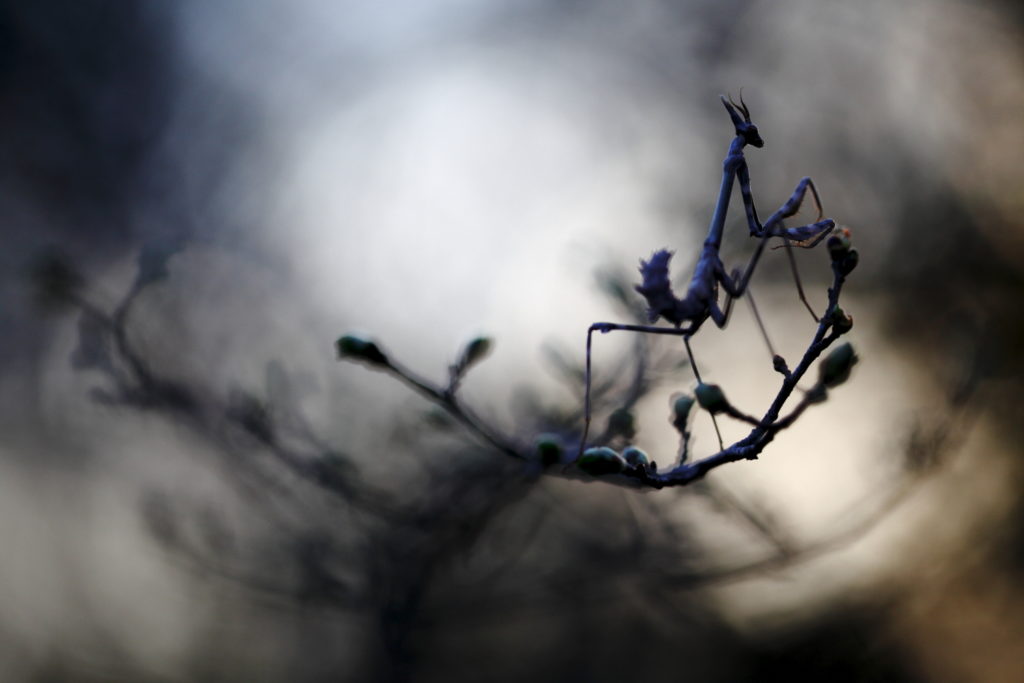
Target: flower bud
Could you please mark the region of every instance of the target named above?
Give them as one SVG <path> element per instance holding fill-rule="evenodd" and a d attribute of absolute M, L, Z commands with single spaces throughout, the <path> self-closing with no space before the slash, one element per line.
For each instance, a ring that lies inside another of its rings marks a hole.
<path fill-rule="evenodd" d="M 856 267 L 859 261 L 859 256 L 856 249 L 850 249 L 838 263 L 839 272 L 844 276 L 849 275 Z"/>
<path fill-rule="evenodd" d="M 626 461 L 613 449 L 606 447 L 595 447 L 586 449 L 576 462 L 580 470 L 592 476 L 620 473 L 626 468 Z"/>
<path fill-rule="evenodd" d="M 849 230 L 843 229 L 833 234 L 827 239 L 826 244 L 828 250 L 833 261 L 837 261 L 843 258 L 851 248 L 851 243 Z"/>
<path fill-rule="evenodd" d="M 635 467 L 647 466 L 650 460 L 644 450 L 631 446 L 625 449 L 622 453 L 622 456 L 628 465 Z"/>
<path fill-rule="evenodd" d="M 390 362 L 374 341 L 355 334 L 349 334 L 337 339 L 336 348 L 339 359 L 363 361 L 373 365 L 387 366 Z"/>
<path fill-rule="evenodd" d="M 726 411 L 731 406 L 725 396 L 724 392 L 719 385 L 700 383 L 695 390 L 696 399 L 702 408 L 714 415 Z"/>
<path fill-rule="evenodd" d="M 480 336 L 473 339 L 464 347 L 459 363 L 460 366 L 467 368 L 480 360 L 488 354 L 493 345 L 493 341 L 490 337 Z"/>
<path fill-rule="evenodd" d="M 832 311 L 830 315 L 830 321 L 835 331 L 839 334 L 844 334 L 853 328 L 853 321 L 852 316 L 847 315 L 842 308 L 836 306 Z"/>
<path fill-rule="evenodd" d="M 690 413 L 695 402 L 694 398 L 686 394 L 680 394 L 672 401 L 672 417 L 671 421 L 673 425 L 680 433 L 685 433 Z"/>
<path fill-rule="evenodd" d="M 635 419 L 632 413 L 627 409 L 621 408 L 612 412 L 608 419 L 607 432 L 609 436 L 622 436 L 629 439 L 635 436 Z"/>
<path fill-rule="evenodd" d="M 563 448 L 559 439 L 556 435 L 550 434 L 542 434 L 537 437 L 535 444 L 537 453 L 542 464 L 546 467 L 553 465 L 561 461 L 563 453 Z"/>
<path fill-rule="evenodd" d="M 808 403 L 813 404 L 824 403 L 827 399 L 827 389 L 823 383 L 819 382 L 813 386 L 810 390 L 808 390 L 805 396 Z"/>
<path fill-rule="evenodd" d="M 852 368 L 858 361 L 851 343 L 844 343 L 833 350 L 819 366 L 820 381 L 825 387 L 832 388 L 840 385 L 848 379 Z"/>

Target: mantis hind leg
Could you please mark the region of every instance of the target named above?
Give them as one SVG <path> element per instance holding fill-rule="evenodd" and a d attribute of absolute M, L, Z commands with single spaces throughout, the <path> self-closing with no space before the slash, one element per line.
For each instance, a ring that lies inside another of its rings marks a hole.
<path fill-rule="evenodd" d="M 803 289 L 797 266 L 795 257 L 793 253 L 793 249 L 789 240 L 785 239 L 784 245 L 791 270 L 798 293 L 800 299 L 807 309 L 815 322 L 819 322 L 819 318 L 807 299 Z"/>
<path fill-rule="evenodd" d="M 586 341 L 585 370 L 584 427 L 579 444 L 578 455 L 582 455 L 589 433 L 591 422 L 592 403 L 591 398 L 592 370 L 592 340 L 594 331 L 604 334 L 614 331 L 625 331 L 687 337 L 697 330 L 698 325 L 692 323 L 684 328 L 667 328 L 648 325 L 621 324 L 605 322 L 598 322 L 591 325 L 588 329 Z M 696 367 L 691 356 L 691 367 Z"/>

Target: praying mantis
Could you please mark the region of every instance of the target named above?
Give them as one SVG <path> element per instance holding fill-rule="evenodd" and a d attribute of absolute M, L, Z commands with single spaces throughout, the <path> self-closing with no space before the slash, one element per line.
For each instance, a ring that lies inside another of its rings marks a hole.
<path fill-rule="evenodd" d="M 723 162 L 723 175 L 717 202 L 703 247 L 685 296 L 681 300 L 672 292 L 668 266 L 673 253 L 664 249 L 656 251 L 648 261 L 641 260 L 642 283 L 634 287 L 647 300 L 649 325 L 642 325 L 595 322 L 588 328 L 586 343 L 584 426 L 578 453 L 583 454 L 591 422 L 591 353 L 593 332 L 625 331 L 679 336 L 683 338 L 695 378 L 701 381 L 688 341 L 709 317 L 721 329 L 728 323 L 733 300 L 744 295 L 768 239 L 779 236 L 787 250 L 800 298 L 817 322 L 817 317 L 804 295 L 789 245 L 811 248 L 822 241 L 836 225 L 832 219 L 825 219 L 816 187 L 810 177 L 801 178 L 789 199 L 762 224 L 758 218 L 751 191 L 749 173 L 743 150 L 748 145 L 759 148 L 765 145 L 740 94 L 740 104 L 724 96 L 719 96 L 734 125 L 736 135 Z M 736 268 L 728 275 L 720 256 L 726 217 L 735 180 L 739 183 L 750 235 L 760 240 L 745 269 Z M 809 189 L 817 211 L 816 221 L 796 228 L 786 228 L 783 221 L 799 211 Z M 726 291 L 724 308 L 718 304 L 718 285 Z M 673 327 L 658 327 L 654 325 L 661 317 Z"/>

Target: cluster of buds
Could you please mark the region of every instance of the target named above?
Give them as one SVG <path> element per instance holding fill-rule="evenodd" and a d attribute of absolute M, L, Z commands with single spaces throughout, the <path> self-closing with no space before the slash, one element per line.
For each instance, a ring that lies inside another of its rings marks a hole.
<path fill-rule="evenodd" d="M 656 471 L 656 463 L 652 462 L 644 451 L 633 446 L 627 447 L 620 453 L 608 446 L 590 448 L 584 451 L 576 461 L 576 466 L 582 471 L 592 476 L 599 476 L 620 473 L 628 469 L 634 469 L 641 468 Z"/>
<path fill-rule="evenodd" d="M 732 405 L 719 385 L 700 382 L 691 395 L 683 394 L 673 398 L 670 420 L 680 433 L 686 435 L 688 420 L 695 404 L 712 415 L 725 414 L 740 420 L 756 423 L 755 419 L 742 413 Z M 656 466 L 643 451 L 633 446 L 626 447 L 621 453 L 608 446 L 586 448 L 574 463 L 582 472 L 595 477 L 626 472 L 627 470 L 641 468 L 656 472 Z M 844 383 L 849 377 L 858 358 L 851 344 L 844 343 L 832 350 L 819 365 L 819 379 L 806 394 L 806 402 L 819 403 L 827 399 L 827 391 Z M 561 461 L 563 450 L 553 438 L 538 441 L 537 450 L 542 461 L 546 465 Z M 835 319 L 832 323 L 840 328 L 852 326 L 852 320 L 837 308 L 833 315 Z M 630 434 L 633 425 L 630 420 Z"/>
<path fill-rule="evenodd" d="M 544 469 L 559 464 L 574 466 L 585 474 L 596 477 L 624 473 L 631 476 L 657 472 L 657 465 L 639 448 L 627 444 L 636 436 L 637 428 L 634 416 L 627 406 L 612 411 L 602 440 L 622 449 L 621 453 L 608 445 L 592 447 L 582 451 L 575 459 L 567 455 L 567 446 L 558 434 L 541 434 L 535 442 L 535 461 Z M 688 425 L 695 405 L 713 416 L 723 414 L 763 429 L 772 427 L 732 406 L 720 385 L 699 382 L 691 394 L 678 394 L 672 398 L 670 422 L 682 436 L 680 462 L 685 462 L 690 434 Z M 674 307 L 677 300 L 671 292 L 668 277 L 669 252 L 661 250 L 641 265 L 645 284 L 636 288 L 648 299 L 650 319 L 664 318 L 677 324 L 680 319 Z M 465 344 L 449 369 L 449 381 L 446 389 L 429 387 L 414 379 L 413 383 L 435 399 L 459 410 L 453 397 L 460 381 L 469 369 L 487 356 L 493 346 L 493 339 L 479 335 Z M 818 381 L 805 394 L 805 404 L 826 401 L 827 391 L 847 381 L 858 359 L 851 344 L 844 343 L 831 351 L 820 364 Z M 339 359 L 358 362 L 406 376 L 402 367 L 394 365 L 376 341 L 362 335 L 348 334 L 336 340 L 336 348 Z M 852 247 L 849 230 L 843 229 L 829 237 L 827 244 L 834 272 L 840 279 L 853 271 L 858 263 L 858 251 Z M 837 337 L 852 329 L 854 319 L 834 303 L 823 321 Z M 773 368 L 792 382 L 793 374 L 782 356 L 774 355 Z M 595 324 L 594 328 L 603 332 L 618 328 L 607 324 Z M 62 271 L 50 267 L 57 272 L 59 281 L 70 280 Z"/>
<path fill-rule="evenodd" d="M 619 452 L 607 445 L 584 450 L 574 463 L 582 472 L 592 476 L 599 476 L 622 473 L 630 469 L 643 469 L 656 472 L 657 466 L 644 451 L 634 446 L 628 446 Z M 699 383 L 693 394 L 680 394 L 672 399 L 670 421 L 680 434 L 687 435 L 690 416 L 695 405 L 713 414 L 725 413 L 743 416 L 729 403 L 720 385 Z M 555 451 L 556 443 L 553 437 L 538 439 L 537 450 L 542 462 L 547 464 L 561 457 L 561 450 Z M 623 437 L 625 430 L 610 429 L 616 423 L 625 421 L 621 417 L 610 420 L 609 433 Z M 628 435 L 635 434 L 631 414 Z M 615 413 L 627 412 L 621 409 Z"/>

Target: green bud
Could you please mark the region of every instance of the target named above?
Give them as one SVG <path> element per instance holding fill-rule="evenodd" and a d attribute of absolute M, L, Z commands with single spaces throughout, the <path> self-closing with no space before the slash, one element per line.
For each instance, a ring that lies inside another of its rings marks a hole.
<path fill-rule="evenodd" d="M 852 368 L 858 361 L 851 343 L 844 343 L 833 350 L 819 366 L 820 381 L 825 387 L 832 388 L 840 385 L 848 379 Z"/>
<path fill-rule="evenodd" d="M 635 467 L 648 465 L 649 459 L 646 453 L 642 449 L 631 446 L 623 450 L 622 456 L 628 465 Z"/>
<path fill-rule="evenodd" d="M 827 240 L 826 245 L 833 261 L 836 261 L 844 257 L 851 248 L 850 232 L 844 228 L 830 236 Z"/>
<path fill-rule="evenodd" d="M 673 425 L 678 431 L 682 433 L 686 431 L 689 415 L 695 402 L 694 398 L 686 394 L 681 394 L 672 401 L 672 417 L 671 421 Z"/>
<path fill-rule="evenodd" d="M 838 334 L 844 334 L 853 328 L 853 321 L 852 316 L 847 315 L 842 308 L 836 306 L 832 311 L 830 315 L 830 320 L 833 327 Z"/>
<path fill-rule="evenodd" d="M 535 444 L 537 453 L 542 464 L 547 467 L 562 461 L 563 448 L 559 439 L 556 435 L 550 434 L 542 434 L 537 437 Z"/>
<path fill-rule="evenodd" d="M 339 359 L 361 361 L 367 362 L 372 365 L 387 366 L 389 362 L 386 356 L 380 349 L 375 342 L 359 335 L 349 334 L 337 339 L 336 346 Z"/>
<path fill-rule="evenodd" d="M 627 409 L 621 408 L 612 412 L 608 421 L 607 431 L 610 436 L 622 436 L 629 439 L 635 436 L 635 419 L 632 413 Z"/>
<path fill-rule="evenodd" d="M 480 336 L 471 340 L 464 349 L 460 361 L 461 367 L 468 367 L 485 357 L 489 352 L 493 345 L 493 341 L 490 337 Z"/>
<path fill-rule="evenodd" d="M 806 394 L 806 398 L 809 403 L 813 404 L 824 403 L 827 399 L 827 390 L 824 384 L 819 382 L 812 387 Z"/>
<path fill-rule="evenodd" d="M 724 392 L 719 385 L 701 383 L 695 388 L 695 393 L 697 401 L 702 408 L 713 414 L 717 414 L 727 410 L 731 406 L 725 396 Z"/>
<path fill-rule="evenodd" d="M 838 263 L 839 272 L 844 276 L 849 275 L 856 267 L 859 261 L 859 256 L 856 249 L 850 249 Z"/>
<path fill-rule="evenodd" d="M 621 455 L 609 447 L 595 447 L 586 449 L 576 462 L 580 470 L 592 476 L 620 473 L 626 468 L 626 462 Z"/>

